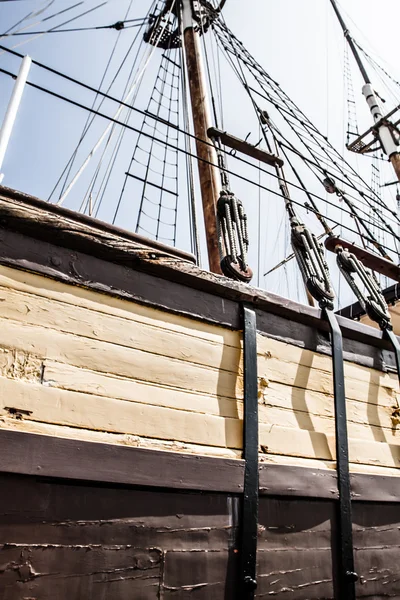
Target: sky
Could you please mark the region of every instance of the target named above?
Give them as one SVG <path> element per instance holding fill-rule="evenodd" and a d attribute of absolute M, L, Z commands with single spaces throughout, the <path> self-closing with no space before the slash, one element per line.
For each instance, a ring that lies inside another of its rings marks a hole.
<path fill-rule="evenodd" d="M 343 35 L 328 0 L 227 0 L 224 15 L 227 24 L 253 55 L 341 152 L 345 152 L 346 107 L 343 85 Z M 27 87 L 3 168 L 5 175 L 4 184 L 46 199 L 75 147 L 86 118 L 85 112 Z M 253 240 L 260 236 L 260 243 L 253 243 L 250 252 L 250 261 L 256 274 L 255 283 L 272 291 L 304 302 L 304 294 L 292 268 L 279 271 L 264 279 L 263 274 L 290 253 L 287 224 L 278 199 L 267 194 L 260 195 L 254 189 L 235 180 L 235 191 L 245 203 L 251 224 L 250 232 Z M 97 88 L 117 34 L 114 30 L 45 35 L 19 46 L 17 50 Z M 400 68 L 397 64 L 400 11 L 398 0 L 380 0 L 379 11 L 384 17 L 384 26 L 377 28 L 377 4 L 371 0 L 342 0 L 341 7 L 354 37 L 369 51 L 374 53 L 395 77 L 400 78 Z M 244 138 L 248 135 L 256 144 L 258 133 L 244 97 L 235 91 L 230 75 L 224 65 L 222 93 L 225 105 L 225 128 L 235 135 Z M 112 0 L 79 20 L 79 27 L 110 24 L 123 19 L 130 0 Z M 30 75 L 33 81 L 89 105 L 93 98 L 91 94 L 33 66 Z M 12 0 L 0 3 L 0 27 L 4 32 L 30 11 L 46 5 L 45 0 Z M 159 59 L 156 54 L 150 61 L 137 102 L 139 108 L 145 107 Z M 361 95 L 361 80 L 354 68 L 354 85 L 361 127 L 370 126 L 369 115 Z M 177 244 L 189 251 L 188 211 L 182 206 Z M 0 121 L 4 115 L 13 80 L 0 73 Z M 136 31 L 133 27 L 122 32 L 118 51 L 114 57 L 115 65 L 121 60 Z M 135 138 L 127 135 L 121 150 L 125 157 L 119 176 L 125 172 L 131 156 Z M 146 13 L 151 0 L 133 0 L 130 17 L 143 17 Z M 16 72 L 20 60 L 0 52 L 0 67 Z M 135 224 L 128 205 L 122 207 L 119 225 L 133 229 Z M 83 5 L 65 14 L 65 19 L 96 6 L 101 0 L 86 0 Z M 77 0 L 55 0 L 46 14 L 77 4 Z M 64 205 L 77 209 L 82 198 L 79 186 Z M 351 300 L 351 294 L 341 288 L 338 278 L 334 283 L 341 296 L 341 305 Z M 94 123 L 91 145 L 104 129 L 105 123 L 100 120 Z M 10 48 L 28 38 L 0 38 L 0 43 Z M 122 83 L 117 82 L 112 92 L 120 98 L 123 93 Z M 106 102 L 103 107 L 108 114 L 115 112 L 115 105 Z M 109 220 L 111 212 L 104 209 L 99 217 Z M 204 232 L 201 233 L 204 266 L 207 262 L 204 253 Z M 90 147 L 90 143 L 82 152 L 81 162 Z M 42 23 L 30 31 L 43 30 Z M 64 16 L 53 20 L 60 24 Z M 132 182 L 131 195 L 137 189 Z"/>

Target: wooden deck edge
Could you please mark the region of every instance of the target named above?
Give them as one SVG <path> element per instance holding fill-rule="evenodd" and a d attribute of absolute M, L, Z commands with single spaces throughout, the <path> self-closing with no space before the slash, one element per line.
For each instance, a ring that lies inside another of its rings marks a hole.
<path fill-rule="evenodd" d="M 247 302 L 254 306 L 262 318 L 262 313 L 270 313 L 313 328 L 326 334 L 329 326 L 321 319 L 321 313 L 319 309 L 304 305 L 254 287 L 206 271 L 193 264 L 192 255 L 177 250 L 175 257 L 170 254 L 176 251 L 155 242 L 158 251 L 154 252 L 150 241 L 92 218 L 29 196 L 21 192 L 0 186 L 0 222 L 3 229 L 2 234 L 14 232 L 21 234 L 20 243 L 23 247 L 27 237 L 52 244 L 54 254 L 58 251 L 65 256 L 61 249 L 73 251 L 128 267 L 129 271 L 137 270 L 164 280 L 172 284 L 179 284 L 215 298 L 215 311 L 211 314 L 198 308 L 199 301 L 192 306 L 186 303 L 186 310 L 192 310 L 195 317 L 202 317 L 236 329 L 240 328 L 237 302 Z M 339 316 L 344 337 L 390 350 L 389 344 L 382 338 L 382 334 L 375 329 Z M 46 258 L 50 277 L 66 269 L 60 264 L 55 264 L 43 246 L 41 250 Z M 114 287 L 117 291 L 126 276 L 126 271 L 119 279 L 120 284 Z M 1 247 L 1 259 L 6 265 L 7 259 Z M 27 260 L 25 268 L 34 270 L 32 263 Z M 1 246 L 8 247 L 9 236 Z M 29 257 L 25 248 L 25 260 Z M 17 258 L 10 255 L 11 262 Z"/>
<path fill-rule="evenodd" d="M 204 271 L 184 260 L 130 242 L 126 244 L 123 237 L 106 235 L 93 218 L 92 227 L 73 220 L 74 214 L 70 210 L 64 219 L 48 210 L 48 204 L 17 193 L 7 198 L 8 190 L 0 187 L 0 263 L 8 267 L 34 273 L 105 294 L 151 306 L 163 310 L 236 330 L 241 330 L 240 303 L 245 302 L 255 307 L 257 314 L 257 329 L 265 335 L 318 352 L 330 354 L 330 345 L 326 322 L 321 319 L 319 310 L 292 302 L 286 299 Z M 345 359 L 383 371 L 395 367 L 395 360 L 387 341 L 383 340 L 381 331 L 340 317 L 344 341 Z"/>
<path fill-rule="evenodd" d="M 0 432 L 0 472 L 12 474 L 61 479 L 77 480 L 96 483 L 218 493 L 239 494 L 243 492 L 244 461 L 238 460 L 191 455 L 67 439 L 8 430 Z M 266 496 L 303 497 L 337 500 L 336 472 L 328 470 L 284 465 L 260 464 L 260 494 Z M 400 477 L 360 474 L 351 474 L 353 500 L 368 502 L 400 502 Z"/>

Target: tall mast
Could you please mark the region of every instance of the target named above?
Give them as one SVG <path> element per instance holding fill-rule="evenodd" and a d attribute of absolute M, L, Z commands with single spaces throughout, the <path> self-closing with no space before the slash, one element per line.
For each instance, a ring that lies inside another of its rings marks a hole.
<path fill-rule="evenodd" d="M 398 146 L 392 132 L 394 128 L 390 121 L 384 117 L 380 105 L 377 95 L 373 89 L 370 79 L 354 41 L 339 10 L 336 0 L 330 0 L 343 31 L 344 35 L 357 63 L 364 81 L 362 92 L 370 109 L 371 114 L 377 126 L 378 136 L 385 154 L 387 155 L 393 167 L 397 177 L 400 182 L 400 154 L 398 150 Z"/>
<path fill-rule="evenodd" d="M 212 124 L 205 77 L 205 73 L 200 43 L 200 37 L 194 11 L 193 0 L 181 0 L 182 16 L 182 29 L 183 41 L 190 93 L 194 132 L 196 137 L 196 147 L 198 159 L 198 167 L 208 253 L 210 272 L 221 273 L 216 210 L 217 203 L 220 193 L 221 187 L 219 169 L 215 166 L 218 162 L 216 151 L 207 133 Z"/>

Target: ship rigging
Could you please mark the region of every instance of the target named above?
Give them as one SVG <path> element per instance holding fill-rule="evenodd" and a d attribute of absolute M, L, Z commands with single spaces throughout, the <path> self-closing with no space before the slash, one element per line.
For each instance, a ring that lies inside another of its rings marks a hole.
<path fill-rule="evenodd" d="M 398 269 L 400 218 L 392 191 L 398 192 L 397 182 L 382 182 L 383 152 L 396 170 L 399 162 L 397 119 L 398 103 L 386 112 L 372 82 L 377 76 L 396 98 L 398 83 L 351 35 L 336 1 L 331 0 L 332 17 L 337 16 L 345 37 L 344 65 L 348 107 L 347 150 L 361 154 L 365 164 L 357 169 L 350 156 L 342 155 L 243 45 L 226 24 L 223 10 L 225 2 L 180 2 L 171 0 L 152 2 L 146 15 L 132 18 L 132 1 L 115 22 L 86 25 L 107 3 L 99 3 L 82 10 L 80 3 L 52 12 L 52 2 L 45 2 L 1 34 L 3 63 L 15 64 L 22 56 L 20 45 L 49 34 L 94 35 L 89 32 L 109 29 L 116 36 L 99 87 L 90 86 L 45 62 L 34 61 L 35 72 L 52 74 L 60 81 L 73 83 L 75 89 L 90 93 L 90 101 L 77 100 L 72 90 L 65 94 L 30 77 L 27 85 L 38 92 L 81 109 L 87 116 L 78 139 L 48 194 L 48 200 L 118 224 L 129 221 L 135 232 L 175 246 L 185 237 L 200 264 L 207 260 L 211 271 L 249 282 L 255 270 L 258 284 L 269 288 L 271 280 L 260 259 L 263 247 L 280 246 L 287 255 L 269 266 L 268 273 L 287 273 L 291 266 L 288 230 L 278 243 L 262 232 L 262 209 L 269 202 L 286 230 L 278 199 L 283 197 L 293 227 L 308 228 L 314 240 L 313 278 L 329 293 L 322 270 L 317 276 L 314 268 L 322 255 L 321 240 L 333 253 L 342 248 L 356 257 L 367 271 L 374 270 L 377 289 L 399 279 Z M 232 127 L 224 129 L 224 114 L 227 97 L 224 82 L 224 69 L 230 68 L 229 80 L 236 86 L 254 126 L 247 139 Z M 363 91 L 375 122 L 363 134 L 358 131 L 353 75 L 354 65 L 359 69 L 364 81 Z M 118 64 L 115 59 L 131 29 L 134 34 Z M 145 98 L 143 81 L 153 77 L 152 91 Z M 1 67 L 3 77 L 15 77 L 15 69 Z M 127 134 L 133 134 L 133 151 L 128 149 Z M 252 222 L 258 201 L 258 228 Z M 201 197 L 204 227 L 198 214 Z M 325 268 L 336 269 L 328 256 Z M 368 168 L 373 173 L 369 182 Z"/>

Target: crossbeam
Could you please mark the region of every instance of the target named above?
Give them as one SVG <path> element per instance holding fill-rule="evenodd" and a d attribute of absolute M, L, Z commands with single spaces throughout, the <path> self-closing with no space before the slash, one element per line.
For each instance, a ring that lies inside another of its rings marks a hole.
<path fill-rule="evenodd" d="M 325 245 L 328 250 L 334 253 L 337 246 L 341 246 L 353 254 L 367 267 L 395 281 L 400 282 L 400 267 L 393 262 L 379 256 L 374 253 L 342 239 L 338 237 L 328 237 L 325 241 Z"/>
<path fill-rule="evenodd" d="M 244 154 L 269 165 L 274 166 L 282 167 L 284 163 L 281 158 L 262 149 L 256 147 L 249 143 L 226 132 L 213 127 L 208 129 L 208 137 L 213 138 L 219 138 L 222 144 L 228 147 L 238 151 Z"/>
<path fill-rule="evenodd" d="M 377 138 L 374 137 L 372 141 L 364 145 L 364 139 L 370 134 L 375 134 L 379 129 L 382 125 L 386 124 L 391 117 L 400 109 L 400 105 L 398 105 L 387 114 L 379 120 L 372 126 L 358 137 L 351 143 L 346 146 L 348 150 L 358 153 L 363 153 L 370 149 L 373 144 L 378 141 Z M 399 121 L 396 121 L 393 125 L 395 128 Z M 362 148 L 361 150 L 358 148 Z"/>

